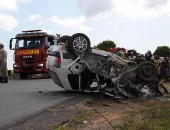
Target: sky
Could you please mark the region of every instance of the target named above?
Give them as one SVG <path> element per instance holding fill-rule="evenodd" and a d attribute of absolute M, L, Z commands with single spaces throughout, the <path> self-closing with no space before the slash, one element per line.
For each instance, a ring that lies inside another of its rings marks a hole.
<path fill-rule="evenodd" d="M 127 49 L 134 49 L 138 52 L 143 54 L 149 50 L 154 52 L 158 46 L 170 46 L 170 0 L 47 0 L 49 1 L 41 0 L 0 0 L 0 40 L 4 45 L 8 53 L 8 69 L 12 69 L 13 62 L 13 53 L 15 52 L 9 49 L 9 42 L 10 38 L 14 38 L 17 33 L 21 33 L 23 30 L 27 30 L 40 29 L 49 33 L 53 34 L 70 35 L 70 36 L 76 33 L 84 33 L 89 37 L 91 42 L 91 46 L 96 45 L 105 40 L 111 40 L 115 43 L 117 47 L 123 47 Z"/>

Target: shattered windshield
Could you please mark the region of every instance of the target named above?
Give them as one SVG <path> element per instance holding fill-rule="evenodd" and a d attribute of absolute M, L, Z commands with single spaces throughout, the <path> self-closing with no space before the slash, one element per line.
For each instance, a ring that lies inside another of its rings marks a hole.
<path fill-rule="evenodd" d="M 42 47 L 44 42 L 44 38 L 42 37 L 37 37 L 35 38 L 28 38 L 24 39 L 26 38 L 22 39 L 17 39 L 16 42 L 16 49 L 19 49 L 28 48 L 26 49 L 31 48 L 41 48 Z"/>

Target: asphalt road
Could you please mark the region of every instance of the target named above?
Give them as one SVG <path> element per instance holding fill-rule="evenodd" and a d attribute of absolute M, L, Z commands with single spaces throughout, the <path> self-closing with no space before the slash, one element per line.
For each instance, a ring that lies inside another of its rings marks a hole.
<path fill-rule="evenodd" d="M 38 113 L 51 106 L 59 104 L 69 100 L 76 95 L 73 93 L 69 93 L 65 91 L 61 88 L 57 87 L 52 80 L 53 79 L 35 79 L 21 80 L 17 79 L 19 80 L 9 80 L 9 83 L 3 83 L 5 84 L 0 83 L 0 130 L 2 129 L 2 130 L 19 122 Z"/>

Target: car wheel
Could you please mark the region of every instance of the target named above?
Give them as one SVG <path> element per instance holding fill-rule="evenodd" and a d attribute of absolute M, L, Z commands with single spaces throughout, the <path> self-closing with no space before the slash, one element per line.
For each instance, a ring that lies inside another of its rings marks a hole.
<path fill-rule="evenodd" d="M 69 43 L 70 41 L 70 36 L 66 35 L 65 35 L 61 37 L 60 37 L 57 42 L 60 43 L 60 42 L 65 43 Z"/>
<path fill-rule="evenodd" d="M 89 50 L 91 43 L 90 44 L 90 39 L 85 34 L 81 33 L 77 33 L 73 35 L 72 35 L 70 39 L 70 41 L 68 45 L 69 48 L 72 53 L 77 56 L 82 54 L 83 52 L 87 52 Z"/>
<path fill-rule="evenodd" d="M 154 80 L 157 76 L 157 69 L 153 63 L 148 61 L 143 61 L 145 62 L 140 63 L 138 67 L 138 73 L 140 78 L 145 81 L 150 81 Z"/>

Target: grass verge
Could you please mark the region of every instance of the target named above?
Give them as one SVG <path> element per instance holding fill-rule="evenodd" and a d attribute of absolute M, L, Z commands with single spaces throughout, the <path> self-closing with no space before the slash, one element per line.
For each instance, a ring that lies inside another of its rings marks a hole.
<path fill-rule="evenodd" d="M 113 128 L 116 130 L 152 130 L 170 130 L 170 102 L 169 98 L 165 98 L 167 99 L 152 100 L 146 101 L 141 104 L 141 107 L 136 110 L 132 111 L 126 119 L 125 118 L 122 124 L 120 124 L 117 125 Z"/>
<path fill-rule="evenodd" d="M 89 111 L 85 110 L 78 110 L 77 115 L 76 115 L 72 118 L 71 119 L 69 122 L 63 125 L 57 127 L 55 130 L 75 130 L 74 127 L 75 129 L 76 125 L 80 125 L 84 123 L 86 121 L 88 121 L 86 120 L 90 117 L 91 113 Z"/>

